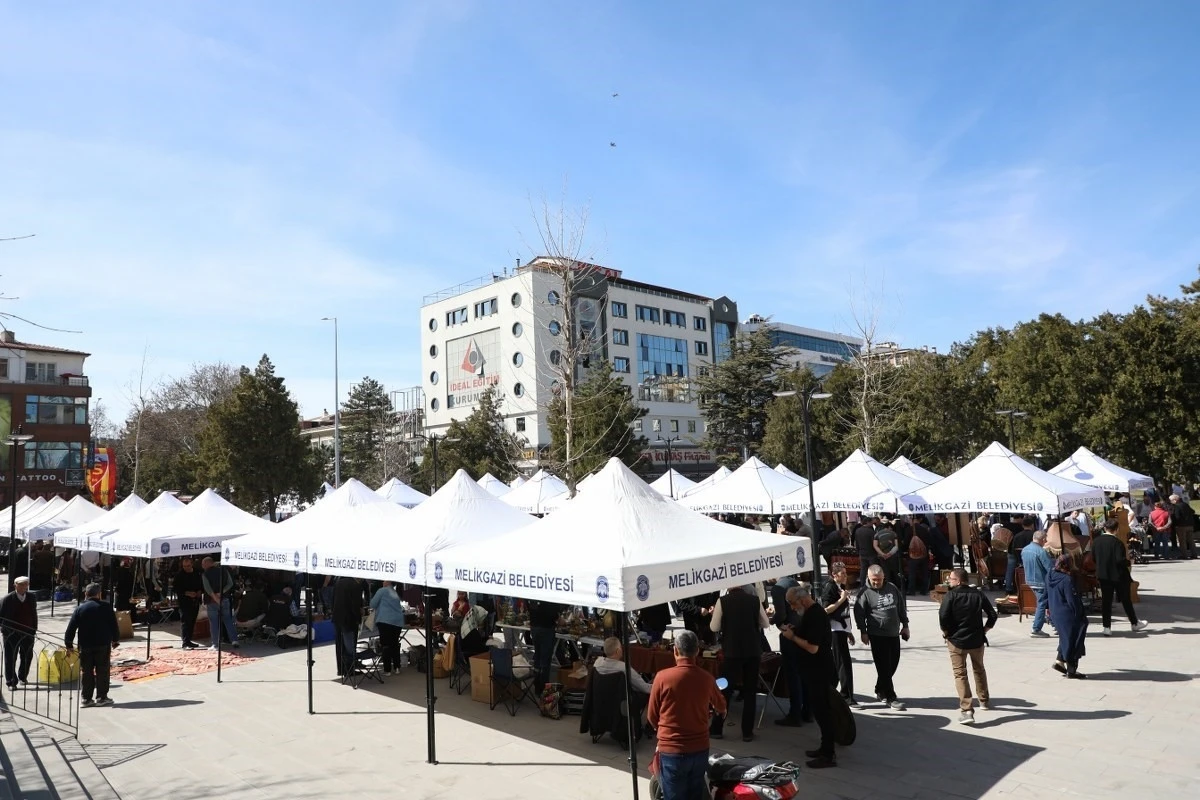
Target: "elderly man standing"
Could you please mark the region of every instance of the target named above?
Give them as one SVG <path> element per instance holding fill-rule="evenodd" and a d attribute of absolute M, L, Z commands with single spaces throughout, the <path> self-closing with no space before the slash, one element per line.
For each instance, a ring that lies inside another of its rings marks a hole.
<path fill-rule="evenodd" d="M 82 706 L 112 705 L 113 701 L 109 698 L 111 657 L 111 651 L 118 647 L 120 635 L 114 609 L 111 604 L 101 600 L 101 586 L 96 583 L 90 583 L 85 590 L 86 601 L 75 610 L 66 628 L 64 639 L 66 650 L 71 651 L 78 633 L 82 689 Z M 98 696 L 93 700 L 94 693 Z"/>
<path fill-rule="evenodd" d="M 732 588 L 716 603 L 710 625 L 712 631 L 720 633 L 723 652 L 723 668 L 725 677 L 730 680 L 730 687 L 725 690 L 727 700 L 732 694 L 734 680 L 739 681 L 743 706 L 742 715 L 742 741 L 747 742 L 753 741 L 758 683 L 761 666 L 763 631 L 769 624 L 765 611 L 753 585 Z M 713 738 L 723 738 L 724 717 L 714 717 L 710 733 Z"/>
<path fill-rule="evenodd" d="M 229 570 L 208 556 L 201 561 L 203 570 L 201 578 L 202 587 L 205 594 L 205 606 L 210 627 L 211 645 L 210 649 L 214 650 L 218 649 L 222 640 L 222 632 L 229 639 L 232 647 L 239 647 L 232 611 L 231 600 L 235 586 Z"/>
<path fill-rule="evenodd" d="M 949 576 L 950 589 L 943 600 L 939 613 L 940 625 L 948 648 L 960 704 L 959 724 L 972 724 L 974 720 L 973 700 L 965 662 L 970 659 L 981 706 L 984 710 L 992 710 L 986 672 L 983 663 L 986 633 L 996 625 L 997 613 L 983 592 L 968 585 L 968 575 L 963 568 L 955 568 Z"/>
<path fill-rule="evenodd" d="M 854 614 L 862 642 L 870 646 L 877 674 L 876 698 L 899 712 L 907 709 L 898 699 L 894 687 L 893 678 L 898 668 L 901 651 L 901 640 L 909 640 L 909 622 L 904 594 L 894 585 L 886 582 L 884 570 L 876 564 L 868 569 L 867 584 L 860 592 L 855 605 Z"/>
<path fill-rule="evenodd" d="M 800 650 L 800 669 L 810 710 L 820 729 L 821 739 L 819 748 L 805 752 L 810 759 L 806 765 L 812 769 L 835 767 L 834 732 L 830 694 L 834 666 L 831 650 L 832 636 L 829 617 L 822 605 L 812 598 L 812 584 L 802 583 L 787 591 L 787 602 L 800 616 L 799 626 L 785 625 L 781 633 L 781 640 L 785 639 Z"/>
<path fill-rule="evenodd" d="M 709 716 L 710 708 L 719 717 L 726 713 L 726 702 L 712 675 L 696 664 L 700 643 L 693 632 L 685 630 L 674 636 L 674 653 L 676 666 L 660 671 L 656 676 L 650 695 L 647 710 L 647 721 L 655 728 L 660 765 L 659 779 L 664 800 L 696 800 L 706 795 L 705 775 L 708 768 L 709 742 Z"/>
<path fill-rule="evenodd" d="M 1025 547 L 1021 552 L 1021 559 L 1024 572 L 1024 581 L 1034 593 L 1036 600 L 1035 612 L 1033 618 L 1031 636 L 1037 638 L 1048 638 L 1049 634 L 1043 631 L 1048 606 L 1047 602 L 1046 585 L 1047 574 L 1053 567 L 1053 560 L 1045 548 L 1048 538 L 1046 531 L 1040 530 L 1034 533 L 1032 544 Z"/>
<path fill-rule="evenodd" d="M 1179 494 L 1173 494 L 1169 496 L 1170 505 L 1170 515 L 1173 533 L 1178 547 L 1179 559 L 1193 559 L 1197 557 L 1194 539 L 1194 532 L 1196 521 L 1196 514 L 1189 502 L 1183 500 Z"/>
<path fill-rule="evenodd" d="M 3 639 L 5 666 L 5 680 L 10 690 L 15 689 L 18 683 L 27 683 L 33 652 L 33 637 L 38 628 L 37 604 L 35 598 L 29 591 L 29 577 L 20 576 L 13 581 L 14 590 L 0 601 L 0 633 Z M 20 658 L 20 664 L 18 669 L 18 654 Z"/>

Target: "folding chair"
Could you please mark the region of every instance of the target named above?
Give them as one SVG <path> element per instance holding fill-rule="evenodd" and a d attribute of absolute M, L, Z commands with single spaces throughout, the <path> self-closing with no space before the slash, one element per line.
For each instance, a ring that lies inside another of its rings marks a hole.
<path fill-rule="evenodd" d="M 500 702 L 505 705 L 511 716 L 515 716 L 518 704 L 526 698 L 534 700 L 533 691 L 534 679 L 531 668 L 526 676 L 518 677 L 514 671 L 512 651 L 493 647 L 488 654 L 491 668 L 491 682 L 492 696 L 490 706 L 492 711 Z"/>
<path fill-rule="evenodd" d="M 449 684 L 460 696 L 470 685 L 470 663 L 460 645 L 459 635 L 455 634 L 448 637 L 446 648 L 453 651 L 453 660 L 449 678 Z"/>
<path fill-rule="evenodd" d="M 782 716 L 786 716 L 786 712 L 775 693 L 783 666 L 782 656 L 778 653 L 771 652 L 763 655 L 757 680 L 760 693 L 765 693 L 767 700 L 763 702 L 758 717 L 756 728 L 761 728 L 768 705 L 772 701 Z M 764 676 L 764 672 L 771 677 L 770 683 Z"/>
<path fill-rule="evenodd" d="M 343 678 L 343 682 L 349 682 L 356 690 L 367 678 L 372 678 L 382 684 L 384 683 L 382 672 L 382 656 L 377 637 L 373 637 L 365 641 L 366 647 L 361 647 L 364 642 L 360 640 L 354 659 L 354 670 Z"/>

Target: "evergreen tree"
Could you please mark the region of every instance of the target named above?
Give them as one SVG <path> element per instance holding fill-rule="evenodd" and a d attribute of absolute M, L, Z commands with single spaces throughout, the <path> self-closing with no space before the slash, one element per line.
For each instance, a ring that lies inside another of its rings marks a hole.
<path fill-rule="evenodd" d="M 208 422 L 201 435 L 200 453 L 204 479 L 208 485 L 228 489 L 233 503 L 248 511 L 268 514 L 274 519 L 279 498 L 293 494 L 305 502 L 313 499 L 321 484 L 321 466 L 315 453 L 299 435 L 297 406 L 266 354 L 253 371 L 243 367 L 231 395 L 209 407 Z"/>
<path fill-rule="evenodd" d="M 589 474 L 601 468 L 613 457 L 620 458 L 627 466 L 634 467 L 646 446 L 647 440 L 633 431 L 633 423 L 648 412 L 634 402 L 628 385 L 613 373 L 610 361 L 595 363 L 577 387 L 571 408 L 573 440 L 569 456 L 566 445 L 567 411 L 563 398 L 555 397 L 548 407 L 548 422 L 551 438 L 551 469 L 565 477 L 570 476 L 569 486 L 574 486 Z"/>
<path fill-rule="evenodd" d="M 437 475 L 434 474 L 434 443 L 425 444 L 420 465 L 413 469 L 414 486 L 422 491 L 439 488 L 461 468 L 476 480 L 488 472 L 506 483 L 517 475 L 516 462 L 520 460 L 525 442 L 520 436 L 506 429 L 495 387 L 488 387 L 481 395 L 475 409 L 465 419 L 452 421 L 443 438 L 439 436 L 436 447 Z"/>
<path fill-rule="evenodd" d="M 784 365 L 783 352 L 772 345 L 771 329 L 767 324 L 751 332 L 738 334 L 730 341 L 728 356 L 697 381 L 700 391 L 700 409 L 706 420 L 707 443 L 717 454 L 718 463 L 736 465 L 759 448 L 766 426 L 769 406 L 779 385 L 777 377 Z"/>
<path fill-rule="evenodd" d="M 375 489 L 391 477 L 383 474 L 382 454 L 392 421 L 392 407 L 383 384 L 367 376 L 352 387 L 347 400 L 341 408 L 341 446 L 343 478 L 354 477 Z"/>

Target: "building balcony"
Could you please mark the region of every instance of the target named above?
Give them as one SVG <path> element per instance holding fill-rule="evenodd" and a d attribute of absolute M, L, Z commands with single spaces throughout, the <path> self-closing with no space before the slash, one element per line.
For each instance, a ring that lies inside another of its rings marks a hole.
<path fill-rule="evenodd" d="M 90 386 L 88 376 L 69 374 L 63 374 L 51 377 L 49 376 L 26 376 L 24 381 L 9 381 L 22 383 L 27 385 L 42 386 L 61 386 L 81 388 L 86 388 Z"/>

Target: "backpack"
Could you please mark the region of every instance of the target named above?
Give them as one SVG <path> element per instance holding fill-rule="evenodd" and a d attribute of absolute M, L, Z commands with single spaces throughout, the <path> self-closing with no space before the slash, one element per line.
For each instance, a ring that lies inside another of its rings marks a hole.
<path fill-rule="evenodd" d="M 909 543 L 908 554 L 910 559 L 920 560 L 928 558 L 928 548 L 922 539 L 918 536 L 914 534 Z"/>

